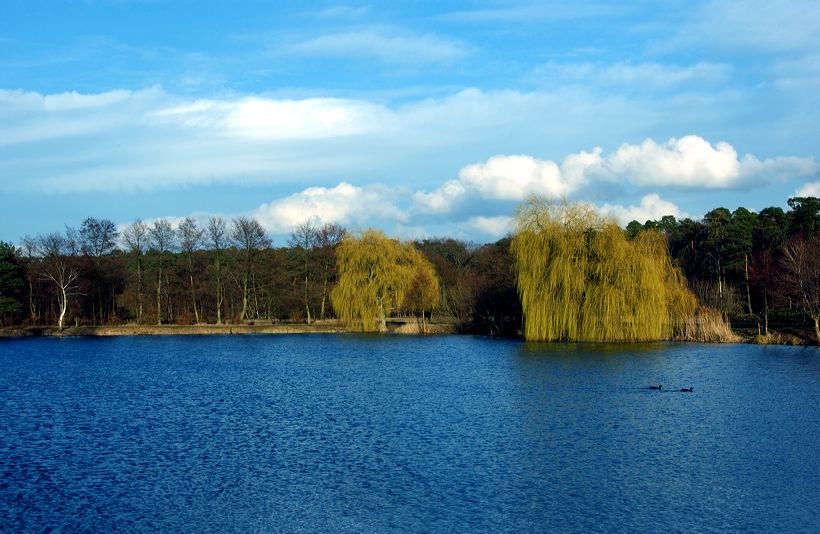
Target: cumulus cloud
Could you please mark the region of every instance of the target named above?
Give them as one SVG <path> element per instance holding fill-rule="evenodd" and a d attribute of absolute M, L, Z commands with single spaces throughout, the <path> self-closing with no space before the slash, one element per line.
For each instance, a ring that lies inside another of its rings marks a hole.
<path fill-rule="evenodd" d="M 820 181 L 806 183 L 795 191 L 795 196 L 802 197 L 816 197 L 820 198 Z"/>
<path fill-rule="evenodd" d="M 623 145 L 604 162 L 604 168 L 617 179 L 625 179 L 637 184 L 650 186 L 697 187 L 711 189 L 732 187 L 748 177 L 741 176 L 740 166 L 735 149 L 729 143 L 719 142 L 713 146 L 706 140 L 698 136 L 690 135 L 677 139 L 673 138 L 663 144 L 658 144 L 649 138 L 639 145 Z"/>
<path fill-rule="evenodd" d="M 373 185 L 362 187 L 343 182 L 332 188 L 320 187 L 312 187 L 261 206 L 251 213 L 269 231 L 274 234 L 285 234 L 292 228 L 308 219 L 314 220 L 321 224 L 326 223 L 338 223 L 346 225 L 364 225 L 373 224 L 378 221 L 389 221 L 400 222 L 408 220 L 406 213 L 396 205 L 397 191 L 382 185 Z"/>
<path fill-rule="evenodd" d="M 414 197 L 418 210 L 433 213 L 446 213 L 471 196 L 494 200 L 520 201 L 530 194 L 535 194 L 553 197 L 565 197 L 605 182 L 626 183 L 645 188 L 700 189 L 727 189 L 759 184 L 770 180 L 816 175 L 820 170 L 818 163 L 811 158 L 779 157 L 760 160 L 750 154 L 739 158 L 736 150 L 726 142 L 712 143 L 698 136 L 691 135 L 680 138 L 673 138 L 661 144 L 649 139 L 639 144 L 624 144 L 611 154 L 604 156 L 601 148 L 570 154 L 559 164 L 550 160 L 542 160 L 526 155 L 494 156 L 484 162 L 468 165 L 461 169 L 458 180 L 449 181 L 433 192 L 418 192 Z"/>
<path fill-rule="evenodd" d="M 513 229 L 513 218 L 508 216 L 498 216 L 492 217 L 478 216 L 467 219 L 467 226 L 477 230 L 485 236 L 497 239 L 510 233 Z"/>
<path fill-rule="evenodd" d="M 550 196 L 560 196 L 566 194 L 570 187 L 563 179 L 558 165 L 551 161 L 546 161 L 523 155 L 514 155 L 510 156 L 495 156 L 482 163 L 465 166 L 460 172 L 460 180 L 466 187 L 474 189 L 484 198 L 507 200 L 519 200 L 529 194 L 538 194 Z"/>
<path fill-rule="evenodd" d="M 666 215 L 671 215 L 679 219 L 686 218 L 690 216 L 673 203 L 662 199 L 658 194 L 652 193 L 642 197 L 639 205 L 622 206 L 622 205 L 605 204 L 596 209 L 600 214 L 612 217 L 622 225 L 625 225 L 634 220 L 644 224 L 647 220 L 658 220 Z"/>

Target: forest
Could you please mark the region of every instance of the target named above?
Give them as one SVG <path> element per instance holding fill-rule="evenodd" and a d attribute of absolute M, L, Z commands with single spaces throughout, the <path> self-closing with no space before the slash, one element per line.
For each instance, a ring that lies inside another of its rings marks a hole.
<path fill-rule="evenodd" d="M 135 221 L 121 228 L 110 220 L 88 217 L 76 227 L 24 238 L 18 245 L 0 242 L 0 326 L 52 325 L 61 328 L 75 325 L 273 323 L 309 323 L 337 318 L 352 329 L 383 330 L 385 316 L 447 317 L 463 332 L 490 335 L 525 335 L 529 339 L 584 339 L 558 329 L 556 334 L 530 335 L 523 319 L 562 305 L 548 292 L 533 296 L 523 281 L 532 261 L 557 262 L 561 255 L 546 259 L 536 252 L 550 246 L 535 238 L 525 241 L 524 226 L 497 242 L 479 245 L 447 238 L 400 242 L 373 230 L 354 236 L 339 225 L 306 221 L 293 229 L 286 246 L 275 247 L 259 222 L 244 216 L 229 220 L 213 216 L 203 224 L 189 217 L 173 225 L 169 220 Z M 804 333 L 805 339 L 820 340 L 820 199 L 812 197 L 788 198 L 788 210 L 773 206 L 756 212 L 744 208 L 711 210 L 700 220 L 672 218 L 631 223 L 613 232 L 611 225 L 578 230 L 598 277 L 621 277 L 636 295 L 666 295 L 652 305 L 679 315 L 672 307 L 691 292 L 699 306 L 719 311 L 733 325 L 768 333 L 769 329 L 785 328 Z M 660 274 L 656 279 L 619 261 L 598 262 L 606 254 L 627 254 L 640 249 Z M 366 318 L 355 298 L 365 293 L 380 303 L 382 316 Z M 600 284 L 585 292 L 587 302 L 612 303 L 612 287 Z M 588 326 L 606 338 L 642 339 L 643 332 L 614 334 L 602 323 Z M 621 299 L 613 310 L 638 309 Z M 652 317 L 652 310 L 634 311 L 636 317 Z M 362 259 L 368 249 L 381 259 Z"/>

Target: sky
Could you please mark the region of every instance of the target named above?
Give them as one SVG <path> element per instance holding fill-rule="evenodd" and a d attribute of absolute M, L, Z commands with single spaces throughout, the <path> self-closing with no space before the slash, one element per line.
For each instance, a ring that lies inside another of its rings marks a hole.
<path fill-rule="evenodd" d="M 176 0 L 3 0 L 0 4 L 0 240 L 9 241 L 79 225 L 86 217 L 106 218 L 123 225 L 135 220 L 252 216 L 259 220 L 277 243 L 284 243 L 293 226 L 307 220 L 339 223 L 354 231 L 374 226 L 403 239 L 451 237 L 479 243 L 493 241 L 510 232 L 516 207 L 531 193 L 590 204 L 623 224 L 671 215 L 698 219 L 713 208 L 785 206 L 791 196 L 820 196 L 820 3 L 813 1 L 521 2 L 437 1 L 361 3 Z"/>

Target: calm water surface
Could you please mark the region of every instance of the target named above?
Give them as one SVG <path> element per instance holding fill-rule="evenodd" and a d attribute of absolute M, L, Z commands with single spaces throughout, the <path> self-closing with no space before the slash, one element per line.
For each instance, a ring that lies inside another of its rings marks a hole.
<path fill-rule="evenodd" d="M 518 342 L 466 337 L 387 337 L 303 335 L 12 340 L 0 342 L 0 531 L 267 531 L 743 531 L 820 531 L 820 351 L 814 348 L 666 344 L 635 346 L 531 345 Z M 648 385 L 661 383 L 664 391 L 649 391 Z M 692 386 L 695 393 L 667 391 Z"/>

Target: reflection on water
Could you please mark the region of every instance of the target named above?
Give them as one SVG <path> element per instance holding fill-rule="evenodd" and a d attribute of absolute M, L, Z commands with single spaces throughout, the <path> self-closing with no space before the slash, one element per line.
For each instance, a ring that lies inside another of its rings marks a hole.
<path fill-rule="evenodd" d="M 0 343 L 0 531 L 40 530 L 361 531 L 703 530 L 716 529 L 771 531 L 817 530 L 820 415 L 820 353 L 815 349 L 734 345 L 658 344 L 635 345 L 543 344 L 465 337 L 333 336 L 329 335 L 20 340 Z"/>

